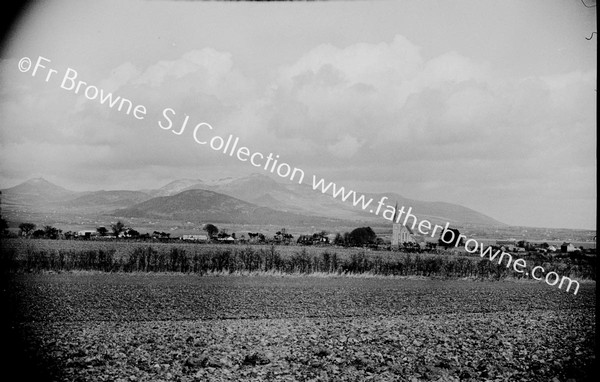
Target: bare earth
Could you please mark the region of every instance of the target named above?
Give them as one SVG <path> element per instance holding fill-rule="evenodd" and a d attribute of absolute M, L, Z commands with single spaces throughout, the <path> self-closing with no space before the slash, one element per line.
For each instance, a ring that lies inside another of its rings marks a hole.
<path fill-rule="evenodd" d="M 75 381 L 419 381 L 581 381 L 594 379 L 595 353 L 595 283 L 584 283 L 576 296 L 538 282 L 491 282 L 335 277 L 204 277 L 176 274 L 115 274 L 64 273 L 16 276 L 4 291 L 16 330 L 11 335 L 25 339 L 26 371 L 40 378 Z"/>

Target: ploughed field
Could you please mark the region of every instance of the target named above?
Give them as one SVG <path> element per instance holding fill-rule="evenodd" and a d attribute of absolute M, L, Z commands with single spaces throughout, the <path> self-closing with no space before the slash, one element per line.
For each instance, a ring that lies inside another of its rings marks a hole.
<path fill-rule="evenodd" d="M 541 282 L 436 280 L 386 277 L 244 276 L 201 276 L 193 274 L 66 272 L 62 273 L 10 274 L 4 281 L 9 281 L 3 289 L 4 305 L 14 320 L 12 336 L 2 345 L 14 351 L 5 361 L 20 372 L 19 381 L 29 373 L 38 378 L 74 381 L 419 381 L 546 381 L 589 380 L 593 377 L 595 325 L 595 282 L 583 282 L 577 295 L 558 290 Z"/>

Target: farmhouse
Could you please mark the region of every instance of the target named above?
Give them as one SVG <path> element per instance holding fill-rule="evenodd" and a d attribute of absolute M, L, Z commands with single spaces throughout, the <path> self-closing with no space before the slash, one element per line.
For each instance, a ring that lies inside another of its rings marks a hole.
<path fill-rule="evenodd" d="M 80 237 L 88 238 L 97 236 L 100 234 L 96 231 L 98 230 L 81 230 L 77 232 L 77 236 Z"/>
<path fill-rule="evenodd" d="M 200 234 L 186 234 L 188 235 L 183 235 L 181 239 L 185 241 L 189 241 L 204 242 L 208 241 L 208 237 L 206 235 Z"/>
<path fill-rule="evenodd" d="M 561 246 L 561 252 L 564 253 L 571 253 L 575 251 L 576 249 L 576 247 L 572 244 L 568 242 L 564 242 Z"/>

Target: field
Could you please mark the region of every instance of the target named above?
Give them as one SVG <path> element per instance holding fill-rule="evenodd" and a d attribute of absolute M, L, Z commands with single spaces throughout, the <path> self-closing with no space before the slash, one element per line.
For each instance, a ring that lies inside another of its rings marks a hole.
<path fill-rule="evenodd" d="M 98 381 L 119 380 L 139 381 L 252 380 L 398 380 L 403 381 L 426 380 L 459 381 L 502 380 L 565 381 L 570 378 L 579 381 L 591 376 L 594 361 L 595 311 L 595 283 L 586 283 L 576 297 L 537 283 L 525 282 L 480 282 L 343 277 L 198 277 L 193 275 L 76 273 L 15 275 L 9 291 L 14 315 L 33 359 L 28 363 L 58 380 Z"/>
<path fill-rule="evenodd" d="M 3 372 L 18 371 L 16 380 L 95 381 L 518 381 L 595 381 L 596 294 L 594 281 L 583 281 L 577 296 L 540 283 L 526 280 L 489 278 L 432 277 L 405 275 L 386 276 L 372 272 L 261 272 L 161 272 L 78 270 L 63 271 L 22 269 L 3 274 L 2 301 L 4 318 L 11 322 L 1 344 L 5 352 Z M 30 253 L 64 251 L 67 241 L 9 242 L 4 250 L 19 258 Z M 147 247 L 131 243 L 103 243 L 90 245 L 117 245 L 110 248 L 85 247 L 85 251 L 115 251 L 115 257 L 128 256 Z M 339 252 L 340 262 L 349 261 L 361 252 Z M 294 258 L 295 251 L 282 249 L 281 258 L 287 262 Z M 322 249 L 311 248 L 308 258 L 322 258 Z M 157 253 L 171 254 L 171 248 L 152 245 Z M 196 247 L 202 250 L 219 251 L 217 246 Z M 72 247 L 72 253 L 83 254 L 82 247 Z M 374 254 L 368 253 L 363 257 L 368 264 Z M 181 248 L 191 255 L 195 246 Z M 62 243 L 63 248 L 44 247 Z M 434 254 L 422 258 L 436 260 Z"/>

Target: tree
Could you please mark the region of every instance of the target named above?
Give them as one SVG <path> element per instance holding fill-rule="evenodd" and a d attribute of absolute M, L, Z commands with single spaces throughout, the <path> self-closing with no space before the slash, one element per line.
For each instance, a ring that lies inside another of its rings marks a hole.
<path fill-rule="evenodd" d="M 377 236 L 371 227 L 361 227 L 353 230 L 349 235 L 349 244 L 356 246 L 362 246 L 375 243 Z"/>
<path fill-rule="evenodd" d="M 103 227 L 99 227 L 98 226 L 97 231 L 100 236 L 106 236 L 107 232 L 108 234 L 108 229 L 102 226 Z"/>
<path fill-rule="evenodd" d="M 28 237 L 29 237 L 32 232 L 35 231 L 36 225 L 32 223 L 22 223 L 19 225 L 20 233 L 20 234 L 25 236 Z"/>
<path fill-rule="evenodd" d="M 350 233 L 348 232 L 344 232 L 343 237 L 344 246 L 349 246 L 350 244 Z"/>
<path fill-rule="evenodd" d="M 125 231 L 126 236 L 134 238 L 138 238 L 140 235 L 141 234 L 137 231 L 131 228 L 130 228 Z"/>
<path fill-rule="evenodd" d="M 343 237 L 341 233 L 337 232 L 335 237 L 334 240 L 333 244 L 336 245 L 342 246 L 345 245 L 345 242 Z"/>
<path fill-rule="evenodd" d="M 209 224 L 204 225 L 203 230 L 206 231 L 209 237 L 209 238 L 213 238 L 219 231 L 219 229 L 214 225 L 209 223 Z"/>
<path fill-rule="evenodd" d="M 8 234 L 8 223 L 4 218 L 0 217 L 0 235 L 2 235 L 3 236 Z"/>
<path fill-rule="evenodd" d="M 57 239 L 62 231 L 52 226 L 48 225 L 47 225 L 43 227 L 44 232 L 44 236 L 47 238 L 52 239 Z"/>
<path fill-rule="evenodd" d="M 116 223 L 111 225 L 111 229 L 116 238 L 118 238 L 120 234 L 124 231 L 125 227 L 124 223 L 120 221 L 119 221 Z"/>
<path fill-rule="evenodd" d="M 289 244 L 293 238 L 293 235 L 287 233 L 287 232 L 286 228 L 282 228 L 281 230 L 276 232 L 274 237 L 274 241 L 277 243 Z"/>
<path fill-rule="evenodd" d="M 308 245 L 312 245 L 313 243 L 313 239 L 312 235 L 300 235 L 297 240 L 298 245 L 299 244 Z"/>
<path fill-rule="evenodd" d="M 37 229 L 32 233 L 32 237 L 35 238 L 43 238 L 45 235 L 45 231 L 42 229 Z"/>

